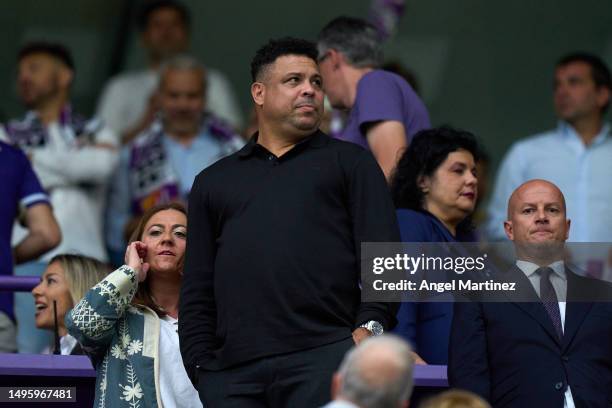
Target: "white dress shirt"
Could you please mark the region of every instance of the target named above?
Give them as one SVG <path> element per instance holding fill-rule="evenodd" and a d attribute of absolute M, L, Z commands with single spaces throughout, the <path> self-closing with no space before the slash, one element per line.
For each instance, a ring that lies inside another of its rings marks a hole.
<path fill-rule="evenodd" d="M 178 320 L 168 315 L 160 319 L 159 361 L 160 373 L 159 378 L 162 403 L 165 408 L 201 408 L 202 404 L 199 398 L 199 394 L 192 384 L 187 375 L 180 352 L 178 332 Z"/>
<path fill-rule="evenodd" d="M 76 339 L 72 336 L 69 333 L 59 338 L 60 344 L 60 351 L 61 355 L 70 355 L 78 343 Z M 53 347 L 47 346 L 42 350 L 41 354 L 53 354 Z"/>

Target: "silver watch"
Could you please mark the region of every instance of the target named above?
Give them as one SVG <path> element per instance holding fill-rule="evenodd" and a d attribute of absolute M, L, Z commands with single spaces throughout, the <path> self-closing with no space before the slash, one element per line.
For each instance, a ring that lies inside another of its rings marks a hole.
<path fill-rule="evenodd" d="M 360 327 L 364 328 L 371 332 L 373 336 L 378 336 L 383 334 L 384 330 L 383 326 L 380 322 L 373 320 L 371 320 L 359 326 Z"/>

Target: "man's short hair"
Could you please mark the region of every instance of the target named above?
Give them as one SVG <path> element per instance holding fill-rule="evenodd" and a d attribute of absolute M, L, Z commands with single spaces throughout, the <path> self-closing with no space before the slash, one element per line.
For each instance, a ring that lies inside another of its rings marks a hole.
<path fill-rule="evenodd" d="M 138 27 L 141 32 L 145 31 L 148 27 L 149 19 L 154 12 L 161 9 L 168 8 L 175 10 L 179 15 L 185 27 L 189 29 L 191 20 L 189 11 L 185 5 L 175 0 L 153 0 L 145 3 L 140 11 L 138 18 Z"/>
<path fill-rule="evenodd" d="M 337 396 L 347 399 L 362 408 L 379 408 L 397 406 L 404 401 L 409 400 L 413 385 L 413 372 L 414 360 L 410 347 L 407 342 L 397 336 L 389 334 L 368 338 L 359 345 L 350 350 L 345 356 L 338 371 L 341 378 L 341 386 Z M 384 367 L 384 370 L 378 370 L 366 361 L 368 357 L 372 360 L 377 360 L 389 365 Z M 378 359 L 379 354 L 383 349 L 386 354 L 385 358 Z"/>
<path fill-rule="evenodd" d="M 307 40 L 289 37 L 285 37 L 278 39 L 273 39 L 259 49 L 256 53 L 251 62 L 251 72 L 252 80 L 256 81 L 260 78 L 262 73 L 281 56 L 291 55 L 304 56 L 311 59 L 317 64 L 317 50 L 315 44 Z"/>
<path fill-rule="evenodd" d="M 46 54 L 58 60 L 68 68 L 73 71 L 75 70 L 73 59 L 68 49 L 64 46 L 58 43 L 54 43 L 41 41 L 34 41 L 26 44 L 19 50 L 17 60 L 20 61 L 24 58 L 34 54 Z"/>
<path fill-rule="evenodd" d="M 564 56 L 557 62 L 556 67 L 560 67 L 568 65 L 572 63 L 581 62 L 590 66 L 592 78 L 597 88 L 603 87 L 612 91 L 612 77 L 609 69 L 603 60 L 596 55 L 584 52 L 574 52 Z M 608 109 L 609 103 L 603 107 L 602 111 L 604 112 Z"/>
<path fill-rule="evenodd" d="M 367 68 L 365 67 L 377 68 L 381 66 L 383 61 L 383 54 L 378 32 L 373 25 L 362 19 L 344 16 L 341 16 L 328 23 L 320 32 L 317 41 L 320 60 L 326 54 L 328 50 L 333 49 L 343 54 L 350 65 L 359 68 Z"/>
<path fill-rule="evenodd" d="M 206 70 L 203 64 L 196 58 L 190 55 L 186 54 L 181 54 L 176 56 L 172 57 L 162 63 L 162 64 L 159 70 L 159 78 L 162 79 L 167 72 L 171 70 L 182 71 L 190 71 L 194 70 L 202 72 L 203 87 L 206 88 Z"/>

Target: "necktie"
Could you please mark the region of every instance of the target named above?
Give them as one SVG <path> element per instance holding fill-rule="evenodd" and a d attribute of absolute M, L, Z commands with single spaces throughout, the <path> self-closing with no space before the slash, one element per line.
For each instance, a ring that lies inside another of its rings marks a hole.
<path fill-rule="evenodd" d="M 563 335 L 560 313 L 557 297 L 553 286 L 550 280 L 550 275 L 555 272 L 550 267 L 541 267 L 536 271 L 540 276 L 540 298 L 552 322 L 559 339 L 561 339 Z"/>

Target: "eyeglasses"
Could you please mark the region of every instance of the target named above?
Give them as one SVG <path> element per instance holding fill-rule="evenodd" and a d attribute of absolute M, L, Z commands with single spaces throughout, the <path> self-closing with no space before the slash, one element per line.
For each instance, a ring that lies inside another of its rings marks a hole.
<path fill-rule="evenodd" d="M 328 50 L 327 52 L 325 52 L 322 56 L 318 57 L 317 61 L 319 64 L 325 60 L 330 54 Z"/>

